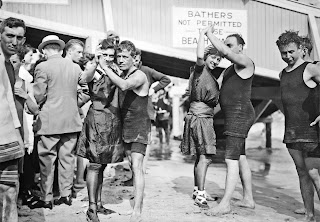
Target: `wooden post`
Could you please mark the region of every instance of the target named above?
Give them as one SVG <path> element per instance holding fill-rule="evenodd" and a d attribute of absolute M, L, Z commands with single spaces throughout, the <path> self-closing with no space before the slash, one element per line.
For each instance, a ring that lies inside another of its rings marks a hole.
<path fill-rule="evenodd" d="M 272 122 L 267 121 L 265 124 L 266 128 L 266 148 L 272 148 L 271 135 L 272 137 L 271 132 L 271 126 Z"/>
<path fill-rule="evenodd" d="M 172 98 L 172 131 L 172 135 L 177 137 L 180 136 L 181 133 L 180 128 L 180 117 L 179 112 L 180 104 L 180 100 L 179 96 L 175 95 Z"/>

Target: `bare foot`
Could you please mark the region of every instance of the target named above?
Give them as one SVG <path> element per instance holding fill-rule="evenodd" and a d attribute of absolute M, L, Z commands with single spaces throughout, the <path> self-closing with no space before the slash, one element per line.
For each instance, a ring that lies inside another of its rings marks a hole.
<path fill-rule="evenodd" d="M 218 197 L 213 197 L 205 191 L 205 196 L 207 201 L 217 201 L 218 199 Z"/>
<path fill-rule="evenodd" d="M 132 216 L 130 218 L 130 222 L 142 222 L 142 218 L 140 214 L 132 213 Z"/>
<path fill-rule="evenodd" d="M 230 205 L 224 206 L 222 206 L 218 205 L 217 207 L 209 209 L 208 211 L 204 212 L 207 216 L 218 216 L 231 213 L 231 209 Z"/>
<path fill-rule="evenodd" d="M 235 202 L 235 206 L 246 208 L 253 209 L 255 208 L 255 203 L 254 201 L 250 201 L 243 199 L 243 200 Z"/>
<path fill-rule="evenodd" d="M 316 222 L 316 220 L 314 216 L 305 216 L 304 221 L 309 222 Z"/>
<path fill-rule="evenodd" d="M 293 212 L 296 214 L 306 215 L 305 214 L 305 208 L 304 207 L 302 208 L 297 209 Z"/>

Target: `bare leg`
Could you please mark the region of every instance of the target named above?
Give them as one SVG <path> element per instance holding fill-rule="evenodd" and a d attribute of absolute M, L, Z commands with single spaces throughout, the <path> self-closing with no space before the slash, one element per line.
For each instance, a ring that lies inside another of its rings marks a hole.
<path fill-rule="evenodd" d="M 196 183 L 200 191 L 203 191 L 205 186 L 205 180 L 208 167 L 212 162 L 212 160 L 208 157 L 207 159 L 206 155 L 201 155 L 200 154 L 199 159 L 197 166 L 195 163 L 195 176 L 196 174 L 195 180 L 197 181 Z"/>
<path fill-rule="evenodd" d="M 132 166 L 134 182 L 134 202 L 133 211 L 132 215 L 130 219 L 130 222 L 138 222 L 142 220 L 141 217 L 143 202 L 143 195 L 145 183 L 144 179 L 143 166 L 143 155 L 140 153 L 132 152 L 134 153 L 131 153 L 132 162 Z"/>
<path fill-rule="evenodd" d="M 231 207 L 230 202 L 237 183 L 239 176 L 239 160 L 226 159 L 227 168 L 226 183 L 225 192 L 223 197 L 221 201 L 217 207 L 211 209 L 206 212 L 207 215 L 212 216 L 218 215 L 227 214 L 231 212 Z"/>
<path fill-rule="evenodd" d="M 302 151 L 292 149 L 288 149 L 289 152 L 296 166 L 296 169 L 298 174 L 300 185 L 300 189 L 306 212 L 306 220 L 309 221 L 315 221 L 314 212 L 314 191 L 313 184 L 311 178 L 308 173 L 307 168 L 305 164 L 305 159 L 304 159 Z"/>
<path fill-rule="evenodd" d="M 320 177 L 319 173 L 320 167 L 320 158 L 313 157 L 309 157 L 305 159 L 306 166 L 310 177 L 311 177 L 314 187 L 317 193 L 319 200 L 320 198 Z"/>
<path fill-rule="evenodd" d="M 197 173 L 197 166 L 199 162 L 200 158 L 200 156 L 198 155 L 196 155 L 196 160 L 194 166 L 194 186 L 197 187 L 198 187 L 198 185 L 197 180 L 198 182 Z"/>
<path fill-rule="evenodd" d="M 143 172 L 146 174 L 147 171 L 146 171 L 148 159 L 149 159 L 150 151 L 150 147 L 151 146 L 147 145 L 146 151 L 143 161 Z"/>
<path fill-rule="evenodd" d="M 130 150 L 126 150 L 126 155 L 128 159 L 128 163 L 132 173 L 133 174 L 132 169 L 132 161 L 131 152 Z M 122 185 L 125 186 L 133 186 L 133 175 L 132 176 L 129 180 L 124 181 Z"/>
<path fill-rule="evenodd" d="M 76 179 L 75 183 L 78 184 L 85 184 L 84 177 L 84 173 L 85 169 L 84 164 L 83 165 L 84 159 L 82 157 L 78 156 L 77 156 L 77 166 Z"/>
<path fill-rule="evenodd" d="M 243 188 L 243 199 L 241 202 L 237 203 L 237 206 L 249 208 L 254 209 L 255 207 L 255 203 L 253 199 L 252 188 L 252 180 L 251 171 L 245 155 L 240 155 L 239 163 L 240 171 L 240 176 Z"/>
<path fill-rule="evenodd" d="M 107 165 L 102 165 L 100 169 L 99 168 L 98 179 L 97 196 L 96 194 L 97 199 L 97 203 L 98 207 L 102 206 L 101 198 L 103 183 L 103 175 L 104 169 L 105 169 Z"/>

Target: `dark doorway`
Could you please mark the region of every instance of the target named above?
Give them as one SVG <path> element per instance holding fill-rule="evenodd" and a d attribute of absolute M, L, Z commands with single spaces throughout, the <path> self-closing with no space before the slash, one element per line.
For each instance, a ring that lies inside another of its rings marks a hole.
<path fill-rule="evenodd" d="M 44 37 L 48 35 L 57 35 L 60 39 L 64 41 L 65 43 L 71 39 L 78 39 L 84 42 L 85 44 L 85 39 L 68 35 L 47 31 L 39 29 L 31 28 L 32 27 L 27 27 L 26 35 L 26 43 L 30 44 L 32 47 L 37 48 L 38 46 L 41 42 Z"/>

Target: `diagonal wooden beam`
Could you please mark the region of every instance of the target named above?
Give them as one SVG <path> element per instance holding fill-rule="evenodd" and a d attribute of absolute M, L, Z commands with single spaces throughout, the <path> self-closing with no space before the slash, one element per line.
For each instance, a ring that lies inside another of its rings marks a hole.
<path fill-rule="evenodd" d="M 263 100 L 260 104 L 255 107 L 255 120 L 254 122 L 258 121 L 258 120 L 266 109 L 272 102 L 272 100 L 270 99 L 268 100 Z"/>

